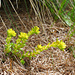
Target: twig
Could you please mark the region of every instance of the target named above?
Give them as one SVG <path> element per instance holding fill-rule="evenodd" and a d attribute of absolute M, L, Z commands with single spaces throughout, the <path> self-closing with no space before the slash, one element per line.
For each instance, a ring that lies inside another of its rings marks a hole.
<path fill-rule="evenodd" d="M 6 29 L 7 30 L 8 30 L 1 16 L 0 17 L 3 24 Z"/>
<path fill-rule="evenodd" d="M 4 27 L 2 26 L 0 28 L 1 29 Z"/>

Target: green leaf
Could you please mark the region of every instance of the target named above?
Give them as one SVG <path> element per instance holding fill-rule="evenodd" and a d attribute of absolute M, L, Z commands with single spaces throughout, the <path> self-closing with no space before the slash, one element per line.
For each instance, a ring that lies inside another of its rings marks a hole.
<path fill-rule="evenodd" d="M 23 59 L 25 56 L 25 54 L 23 54 L 21 58 Z"/>
<path fill-rule="evenodd" d="M 10 48 L 7 53 L 11 52 L 11 48 Z"/>
<path fill-rule="evenodd" d="M 70 18 L 70 17 L 66 15 L 65 14 L 64 19 L 67 25 L 71 26 L 73 23 Z"/>
<path fill-rule="evenodd" d="M 26 55 L 25 53 L 26 57 L 29 57 L 28 53 L 29 55 L 29 51 L 27 51 Z"/>
<path fill-rule="evenodd" d="M 22 47 L 21 49 L 20 47 L 20 51 L 23 51 Z"/>
<path fill-rule="evenodd" d="M 25 63 L 26 62 L 22 59 L 20 62 L 24 65 Z"/>
<path fill-rule="evenodd" d="M 9 44 L 14 45 L 14 43 L 12 42 Z"/>
<path fill-rule="evenodd" d="M 16 52 L 19 52 L 19 50 L 16 50 Z"/>
<path fill-rule="evenodd" d="M 12 51 L 13 54 L 16 54 L 14 53 L 16 52 Z"/>
<path fill-rule="evenodd" d="M 61 4 L 61 6 L 59 10 L 59 14 L 61 14 L 61 11 L 64 6 L 64 5 L 66 1 L 67 0 L 63 0 Z"/>
<path fill-rule="evenodd" d="M 74 59 L 75 58 L 75 54 L 73 54 Z"/>

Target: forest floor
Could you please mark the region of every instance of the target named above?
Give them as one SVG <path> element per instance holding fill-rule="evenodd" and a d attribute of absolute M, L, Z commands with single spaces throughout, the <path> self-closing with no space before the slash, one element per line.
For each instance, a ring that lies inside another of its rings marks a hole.
<path fill-rule="evenodd" d="M 63 51 L 59 50 L 61 49 L 51 47 L 50 49 L 49 47 L 49 49 L 42 52 L 34 57 L 30 60 L 28 58 L 24 59 L 26 60 L 25 66 L 24 64 L 24 67 L 20 66 L 16 61 L 12 61 L 12 65 L 11 62 L 11 61 L 8 56 L 7 59 L 4 53 L 3 52 L 5 43 L 6 44 L 5 40 L 7 36 L 7 31 L 1 20 L 0 21 L 0 75 L 75 75 L 75 58 L 74 58 L 71 50 L 70 47 L 74 46 L 75 38 L 75 37 L 74 35 L 71 39 L 71 41 L 69 41 L 67 35 L 70 29 L 70 27 L 65 26 L 60 22 L 58 22 L 52 25 L 48 24 L 43 24 L 45 31 L 45 33 L 41 32 L 43 31 L 41 25 L 39 21 L 37 21 L 37 18 L 32 15 L 32 20 L 29 20 L 29 18 L 27 14 L 28 13 L 24 13 L 20 12 L 19 15 L 21 18 L 23 22 L 28 30 L 28 31 L 26 31 L 25 27 L 22 24 L 14 13 L 13 12 L 13 17 L 14 17 L 17 24 L 16 26 L 15 23 L 12 19 L 12 22 L 15 28 L 19 33 L 19 31 L 24 32 L 28 32 L 32 27 L 34 26 L 38 26 L 40 29 L 40 34 L 36 35 L 34 35 L 30 36 L 27 43 L 25 44 L 27 44 L 24 48 L 24 50 L 28 50 L 31 51 L 39 44 L 43 45 L 47 45 L 50 42 L 51 43 L 57 40 L 55 39 L 58 38 L 59 40 L 63 40 L 66 44 L 67 46 L 65 50 Z M 9 20 L 3 11 L 0 11 L 2 17 L 4 21 L 7 28 L 10 29 L 8 28 L 13 28 L 13 27 L 10 22 Z M 9 13 L 9 17 L 11 18 L 11 16 Z"/>

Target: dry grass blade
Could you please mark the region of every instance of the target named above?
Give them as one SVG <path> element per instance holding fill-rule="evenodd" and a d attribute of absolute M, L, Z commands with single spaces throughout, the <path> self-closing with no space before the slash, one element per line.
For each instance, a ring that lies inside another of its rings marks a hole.
<path fill-rule="evenodd" d="M 0 8 L 1 6 L 1 0 L 0 1 Z"/>
<path fill-rule="evenodd" d="M 39 3 L 39 7 L 42 9 L 39 11 L 41 15 L 41 21 L 42 19 L 45 24 L 45 13 L 44 6 L 45 8 L 44 3 L 42 6 L 41 2 L 37 2 Z M 43 2 L 45 3 L 44 0 Z M 40 15 L 39 14 L 39 16 L 40 16 Z"/>
<path fill-rule="evenodd" d="M 56 7 L 53 2 L 51 2 L 56 12 L 55 13 L 59 18 L 63 24 L 67 26 L 66 24 L 58 13 L 58 11 Z"/>
<path fill-rule="evenodd" d="M 60 5 L 61 7 L 59 0 L 56 0 L 59 7 Z"/>
<path fill-rule="evenodd" d="M 14 57 L 19 65 L 23 68 L 25 67 L 23 66 L 22 63 L 19 62 L 15 55 L 14 56 Z"/>
<path fill-rule="evenodd" d="M 48 17 L 50 21 L 51 25 L 53 25 L 53 21 L 52 23 L 53 19 L 53 18 L 49 9 L 47 6 L 45 6 L 45 8 L 44 7 L 42 12 L 44 12 L 45 15 L 46 14 L 47 12 Z M 45 1 L 42 1 L 44 6 L 44 4 L 47 5 L 46 4 Z M 45 12 L 43 11 L 45 10 L 47 11 Z M 46 15 L 43 16 L 45 16 L 44 19 L 46 16 Z"/>
<path fill-rule="evenodd" d="M 72 0 L 70 0 L 70 2 L 74 9 L 75 9 L 75 5 L 74 7 Z"/>
<path fill-rule="evenodd" d="M 18 10 L 18 0 L 16 0 L 16 5 Z"/>
<path fill-rule="evenodd" d="M 11 1 L 12 0 L 9 0 L 10 3 L 12 7 L 19 19 L 25 28 L 27 32 L 28 30 L 25 25 L 21 19 L 19 15 L 15 9 Z"/>
<path fill-rule="evenodd" d="M 0 29 L 4 28 L 2 27 L 4 26 L 0 27 Z"/>
<path fill-rule="evenodd" d="M 3 24 L 7 31 L 7 28 L 1 16 L 0 17 Z"/>
<path fill-rule="evenodd" d="M 36 7 L 35 8 L 37 12 L 40 19 L 40 21 L 41 19 L 42 21 L 40 12 L 39 8 L 40 6 L 38 6 L 39 3 L 39 5 L 41 4 L 36 1 L 35 2 Z"/>
<path fill-rule="evenodd" d="M 3 0 L 4 6 L 6 10 L 6 7 L 5 0 Z"/>
<path fill-rule="evenodd" d="M 30 2 L 33 8 L 36 15 L 37 17 L 38 15 L 38 14 L 35 8 L 36 7 L 33 1 L 34 0 L 30 0 Z"/>
<path fill-rule="evenodd" d="M 42 28 L 44 33 L 45 33 L 45 29 L 42 23 L 41 13 L 39 9 L 38 2 L 36 0 L 35 2 L 32 0 L 30 0 L 30 2 L 32 6 L 37 17 L 40 22 Z M 40 4 L 39 3 L 39 5 L 40 5 Z"/>

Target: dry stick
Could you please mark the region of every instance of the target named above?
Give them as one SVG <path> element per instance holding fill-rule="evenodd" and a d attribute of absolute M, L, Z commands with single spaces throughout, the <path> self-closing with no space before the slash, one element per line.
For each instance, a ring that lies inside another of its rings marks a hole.
<path fill-rule="evenodd" d="M 1 16 L 0 17 L 3 24 L 6 29 L 7 30 L 8 30 Z"/>
<path fill-rule="evenodd" d="M 23 22 L 15 9 L 11 1 L 12 0 L 9 0 L 10 3 L 12 7 L 19 19 L 25 28 L 27 32 L 28 30 Z"/>

